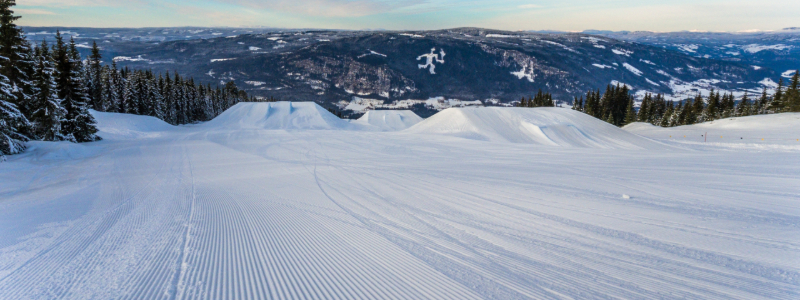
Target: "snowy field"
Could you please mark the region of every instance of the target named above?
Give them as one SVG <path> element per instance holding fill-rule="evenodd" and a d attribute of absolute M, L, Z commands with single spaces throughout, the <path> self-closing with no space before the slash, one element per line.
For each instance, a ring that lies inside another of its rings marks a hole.
<path fill-rule="evenodd" d="M 33 142 L 29 151 L 0 164 L 0 299 L 638 299 L 800 299 L 800 147 L 799 114 L 750 117 L 702 125 L 661 130 L 636 123 L 623 130 L 568 109 L 484 108 L 449 109 L 402 131 L 384 131 L 412 124 L 412 116 L 387 113 L 358 122 L 343 122 L 318 106 L 305 103 L 239 104 L 209 123 L 175 127 L 149 117 L 95 112 L 105 141 L 87 144 Z M 700 131 L 719 136 L 764 137 L 765 141 L 721 140 L 704 143 L 695 136 Z M 694 140 L 677 141 L 674 137 L 686 134 Z"/>

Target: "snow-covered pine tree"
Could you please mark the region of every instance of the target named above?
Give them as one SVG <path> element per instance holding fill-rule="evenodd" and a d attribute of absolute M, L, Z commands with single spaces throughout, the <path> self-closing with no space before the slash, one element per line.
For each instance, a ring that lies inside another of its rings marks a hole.
<path fill-rule="evenodd" d="M 672 101 L 665 101 L 664 104 L 664 112 L 661 116 L 660 121 L 658 125 L 662 127 L 669 127 L 670 123 L 670 120 L 674 112 L 674 108 L 673 103 Z"/>
<path fill-rule="evenodd" d="M 135 114 L 139 114 L 138 109 L 138 103 L 137 99 L 141 93 L 138 89 L 137 81 L 138 74 L 135 72 L 130 72 L 125 76 L 123 93 L 121 95 L 121 113 Z"/>
<path fill-rule="evenodd" d="M 164 109 L 165 111 L 165 121 L 170 124 L 176 124 L 176 114 L 177 116 L 175 101 L 174 96 L 174 92 L 172 80 L 167 72 L 167 74 L 165 77 L 164 82 L 162 93 L 164 97 L 165 105 Z"/>
<path fill-rule="evenodd" d="M 165 118 L 164 117 L 163 103 L 164 101 L 163 97 L 159 90 L 158 85 L 154 78 L 149 78 L 147 81 L 148 105 L 148 115 L 161 119 Z"/>
<path fill-rule="evenodd" d="M 213 117 L 213 115 L 210 103 L 209 98 L 205 89 L 204 85 L 199 85 L 197 89 L 197 94 L 201 113 L 201 117 L 203 121 L 211 120 Z"/>
<path fill-rule="evenodd" d="M 708 104 L 704 113 L 704 121 L 710 121 L 718 119 L 719 114 L 720 110 L 720 98 L 719 93 L 717 93 L 712 89 L 709 95 Z"/>
<path fill-rule="evenodd" d="M 766 108 L 766 113 L 777 113 L 781 112 L 784 106 L 783 99 L 783 89 L 784 83 L 782 78 L 780 78 L 775 93 L 772 99 L 768 104 Z"/>
<path fill-rule="evenodd" d="M 722 118 L 727 118 L 735 116 L 736 112 L 735 107 L 735 101 L 733 93 L 729 93 L 724 97 L 725 101 L 724 102 L 722 114 Z"/>
<path fill-rule="evenodd" d="M 751 109 L 752 114 L 756 115 L 765 113 L 764 112 L 764 110 L 767 106 L 769 102 L 769 98 L 768 96 L 766 87 L 764 87 L 762 91 L 762 95 L 761 96 L 758 100 L 753 103 L 753 107 Z"/>
<path fill-rule="evenodd" d="M 73 39 L 71 37 L 69 48 L 69 55 L 71 63 L 74 65 L 74 72 L 71 79 L 74 93 L 75 105 L 74 117 L 71 117 L 68 109 L 67 114 L 67 120 L 72 120 L 73 127 L 73 131 L 68 133 L 73 135 L 76 141 L 80 143 L 98 141 L 103 139 L 95 134 L 98 132 L 97 126 L 97 122 L 94 117 L 89 111 L 88 103 L 89 99 L 86 93 L 86 89 L 85 84 L 82 80 L 82 75 L 85 71 L 81 57 Z"/>
<path fill-rule="evenodd" d="M 85 86 L 82 80 L 82 64 L 81 59 L 73 40 L 71 39 L 69 45 L 65 44 L 61 35 L 57 31 L 56 38 L 56 45 L 54 46 L 53 55 L 58 76 L 56 81 L 57 85 L 59 98 L 62 99 L 62 105 L 66 111 L 66 115 L 62 125 L 62 132 L 67 139 L 76 142 L 88 142 L 100 140 L 100 138 L 96 135 L 97 131 L 95 118 L 90 114 L 86 105 L 88 99 L 86 95 Z"/>
<path fill-rule="evenodd" d="M 674 108 L 672 113 L 669 119 L 669 122 L 668 126 L 671 127 L 680 126 L 680 114 L 683 109 L 682 102 L 678 102 L 678 105 Z"/>
<path fill-rule="evenodd" d="M 746 91 L 745 93 L 737 106 L 735 110 L 735 116 L 748 116 L 750 113 L 750 105 L 749 101 L 748 94 Z"/>
<path fill-rule="evenodd" d="M 26 117 L 20 112 L 12 101 L 15 97 L 12 86 L 9 80 L 4 75 L 0 74 L 0 161 L 5 161 L 5 156 L 19 153 L 25 150 L 26 147 L 24 143 L 30 139 L 25 135 L 19 132 L 19 128 L 30 128 L 30 124 Z M 1 60 L 6 58 L 0 57 Z"/>
<path fill-rule="evenodd" d="M 134 71 L 133 74 L 135 74 L 135 81 L 136 89 L 137 93 L 134 98 L 135 111 L 134 114 L 143 115 L 148 115 L 152 110 L 149 106 L 152 101 L 149 98 L 150 94 L 148 92 L 147 82 L 148 78 L 146 73 Z"/>
<path fill-rule="evenodd" d="M 90 103 L 92 108 L 99 111 L 105 111 L 106 109 L 103 98 L 102 64 L 101 64 L 102 56 L 95 40 L 93 42 L 91 52 L 91 54 L 88 59 L 87 77 L 86 86 L 87 84 L 88 95 L 91 100 Z"/>
<path fill-rule="evenodd" d="M 100 93 L 99 98 L 100 109 L 103 111 L 112 112 L 116 112 L 116 108 L 114 104 L 115 94 L 114 96 L 115 90 L 113 87 L 113 79 L 110 67 L 106 65 L 101 67 L 100 76 L 100 82 L 99 89 Z"/>
<path fill-rule="evenodd" d="M 188 122 L 191 123 L 199 121 L 203 121 L 201 105 L 196 86 L 194 83 L 193 78 L 189 78 L 186 85 L 188 102 L 189 104 L 188 110 L 189 120 Z"/>
<path fill-rule="evenodd" d="M 186 124 L 188 121 L 186 110 L 187 106 L 187 102 L 184 84 L 177 72 L 175 74 L 173 90 L 175 103 L 176 114 L 175 119 L 177 124 Z"/>
<path fill-rule="evenodd" d="M 124 96 L 127 85 L 127 79 L 118 68 L 115 61 L 112 64 L 112 78 L 113 80 L 116 98 L 112 101 L 116 104 L 116 112 L 125 113 L 125 105 L 126 105 Z"/>
<path fill-rule="evenodd" d="M 14 22 L 22 17 L 15 16 L 12 7 L 16 5 L 16 0 L 0 0 L 0 57 L 4 57 L 0 62 L 0 73 L 7 78 L 9 86 L 9 92 L 14 96 L 6 100 L 14 104 L 18 110 L 26 116 L 30 116 L 29 104 L 32 91 L 32 84 L 30 79 L 33 72 L 33 57 L 32 48 L 26 39 L 22 30 Z M 29 131 L 30 128 L 17 128 L 23 133 Z"/>
<path fill-rule="evenodd" d="M 34 85 L 32 101 L 32 114 L 31 118 L 34 128 L 34 133 L 37 138 L 47 141 L 60 141 L 65 140 L 62 130 L 62 122 L 66 115 L 66 111 L 61 105 L 61 100 L 57 97 L 58 92 L 55 80 L 56 76 L 55 71 L 47 43 L 44 40 L 41 45 L 35 49 L 35 65 L 33 77 L 33 81 Z"/>

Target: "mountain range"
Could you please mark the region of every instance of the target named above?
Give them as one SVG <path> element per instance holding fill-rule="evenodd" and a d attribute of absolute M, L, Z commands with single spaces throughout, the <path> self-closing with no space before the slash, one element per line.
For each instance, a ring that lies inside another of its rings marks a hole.
<path fill-rule="evenodd" d="M 591 90 L 602 89 L 609 84 L 628 85 L 639 98 L 649 92 L 666 94 L 668 99 L 679 100 L 715 89 L 733 92 L 738 95 L 745 93 L 760 93 L 763 88 L 774 88 L 779 78 L 798 65 L 796 52 L 800 47 L 797 34 L 739 34 L 615 32 L 558 33 L 514 32 L 475 28 L 464 28 L 430 31 L 358 31 L 212 28 L 160 28 L 126 29 L 70 28 L 24 28 L 33 42 L 52 39 L 56 30 L 74 38 L 81 51 L 87 55 L 92 42 L 97 42 L 108 64 L 112 58 L 121 67 L 152 69 L 162 73 L 176 71 L 197 81 L 215 84 L 232 81 L 253 96 L 295 101 L 314 101 L 329 108 L 358 113 L 370 108 L 410 108 L 425 116 L 445 107 L 471 105 L 507 105 L 542 90 L 552 93 L 555 99 L 566 102 Z"/>

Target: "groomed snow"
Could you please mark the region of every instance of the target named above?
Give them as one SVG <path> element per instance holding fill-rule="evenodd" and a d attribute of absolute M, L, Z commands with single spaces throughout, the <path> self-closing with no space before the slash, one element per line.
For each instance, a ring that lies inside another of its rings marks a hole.
<path fill-rule="evenodd" d="M 644 123 L 635 123 L 622 128 L 632 133 L 675 145 L 687 147 L 694 147 L 703 145 L 716 147 L 758 149 L 769 148 L 775 150 L 785 150 L 800 151 L 800 113 L 784 113 L 773 115 L 762 115 L 722 119 L 699 124 L 669 128 L 663 128 Z"/>
<path fill-rule="evenodd" d="M 800 175 L 800 150 L 766 146 L 791 146 L 788 141 L 766 143 L 756 150 L 721 141 L 731 147 L 671 142 L 661 134 L 647 135 L 671 146 L 640 137 L 566 109 L 449 109 L 403 132 L 342 130 L 331 114 L 313 104 L 261 103 L 238 105 L 212 122 L 174 127 L 152 118 L 95 112 L 104 141 L 82 144 L 35 142 L 27 152 L 0 164 L 0 299 L 636 299 L 800 299 Z M 707 126 L 754 135 L 797 136 L 797 113 L 717 121 Z M 536 127 L 565 124 L 552 130 L 565 138 L 581 131 L 603 147 L 573 147 L 506 142 L 514 139 L 531 140 L 522 121 Z M 463 120 L 479 133 L 492 132 L 488 141 L 430 133 L 414 133 L 412 129 L 440 128 L 445 120 Z"/>
<path fill-rule="evenodd" d="M 423 119 L 410 110 L 369 110 L 362 117 L 352 123 L 354 123 L 377 127 L 382 131 L 397 131 L 406 129 L 424 120 Z"/>

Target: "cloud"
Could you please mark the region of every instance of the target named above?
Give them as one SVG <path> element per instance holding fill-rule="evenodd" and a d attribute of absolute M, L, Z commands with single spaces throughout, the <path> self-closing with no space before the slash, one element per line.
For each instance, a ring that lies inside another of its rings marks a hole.
<path fill-rule="evenodd" d="M 394 1 L 386 0 L 274 0 L 270 1 L 250 0 L 217 0 L 217 2 L 228 3 L 259 9 L 266 9 L 305 15 L 331 17 L 355 17 L 379 14 L 394 11 L 403 8 L 409 7 L 427 2 L 426 0 L 398 0 Z"/>
<path fill-rule="evenodd" d="M 523 5 L 519 5 L 518 8 L 523 9 L 530 9 L 541 8 L 541 6 L 540 5 L 532 4 L 525 4 Z"/>
<path fill-rule="evenodd" d="M 54 12 L 41 9 L 34 9 L 16 8 L 15 10 L 14 8 L 14 12 L 18 14 L 31 15 L 57 15 Z"/>
<path fill-rule="evenodd" d="M 55 7 L 78 6 L 106 6 L 115 2 L 116 1 L 110 0 L 18 0 L 17 4 L 21 6 L 40 6 Z"/>

